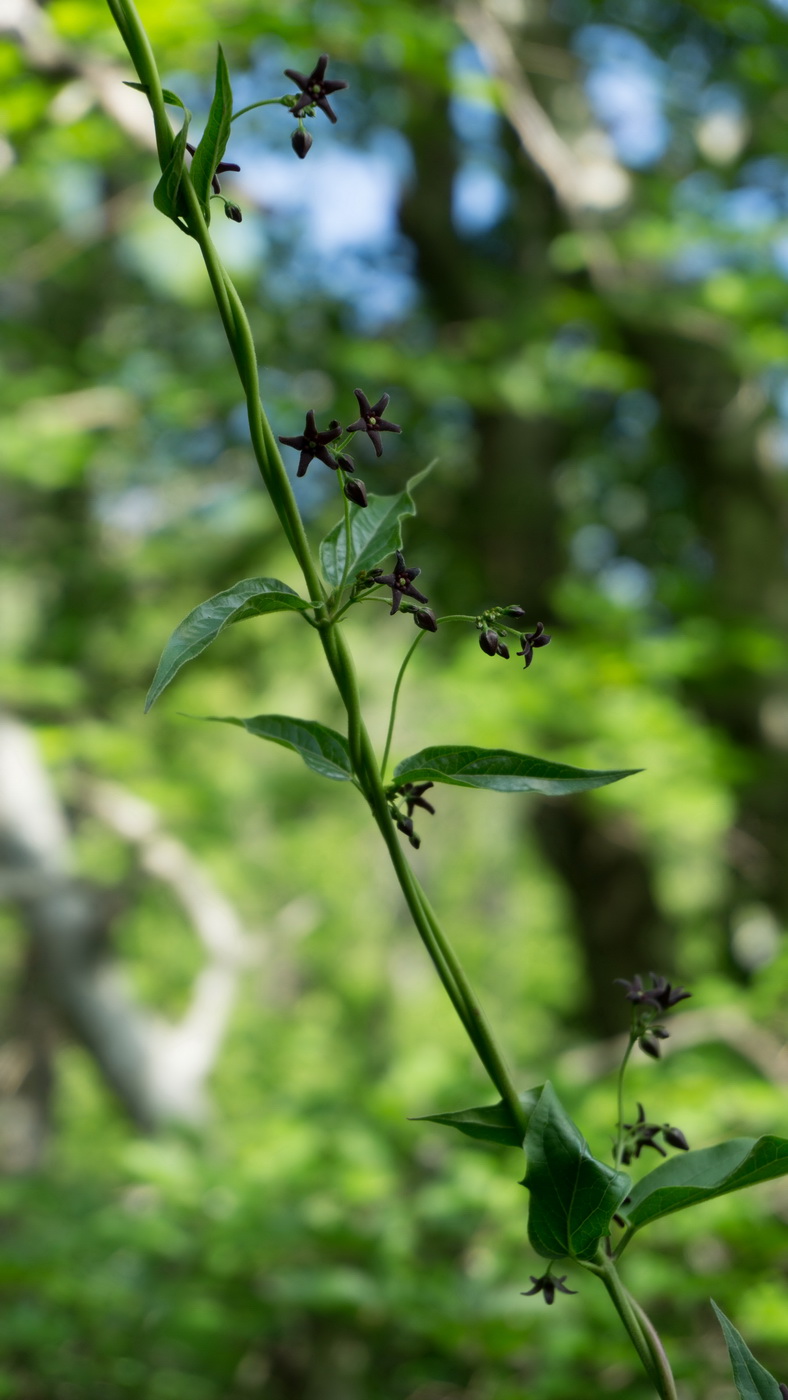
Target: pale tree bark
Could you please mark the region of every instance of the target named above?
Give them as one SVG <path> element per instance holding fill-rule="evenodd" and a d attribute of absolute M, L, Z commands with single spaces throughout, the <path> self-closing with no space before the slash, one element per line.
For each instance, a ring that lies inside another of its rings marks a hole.
<path fill-rule="evenodd" d="M 95 815 L 135 848 L 141 873 L 166 884 L 188 920 L 205 953 L 205 965 L 196 977 L 187 1011 L 176 1024 L 167 1021 L 135 998 L 112 947 L 112 925 L 123 904 L 117 891 L 103 889 L 73 874 L 68 826 L 31 731 L 10 717 L 0 718 L 0 897 L 14 907 L 25 937 L 24 969 L 6 1017 L 7 1036 L 0 1048 L 0 1166 L 14 1171 L 31 1167 L 39 1160 L 47 1138 L 53 1074 L 53 1052 L 58 1036 L 69 1032 L 87 1048 L 106 1082 L 134 1122 L 147 1131 L 169 1121 L 200 1123 L 209 1111 L 206 1082 L 219 1053 L 234 1001 L 240 972 L 258 959 L 257 945 L 247 936 L 233 907 L 183 845 L 162 830 L 156 811 L 140 798 L 112 785 L 95 782 L 85 786 L 85 803 Z"/>

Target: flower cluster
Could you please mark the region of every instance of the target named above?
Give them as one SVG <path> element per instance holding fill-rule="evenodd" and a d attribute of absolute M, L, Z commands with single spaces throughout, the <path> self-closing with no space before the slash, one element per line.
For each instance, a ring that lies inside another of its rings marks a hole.
<path fill-rule="evenodd" d="M 286 75 L 298 86 L 301 95 L 295 99 L 286 101 L 292 115 L 299 123 L 291 138 L 293 150 L 300 159 L 305 158 L 313 143 L 312 135 L 304 128 L 304 118 L 314 118 L 316 108 L 321 110 L 335 125 L 337 117 L 328 100 L 329 95 L 349 87 L 345 80 L 326 80 L 325 74 L 329 59 L 328 54 L 321 54 L 311 74 L 305 75 L 293 69 L 284 70 Z"/>
<path fill-rule="evenodd" d="M 662 975 L 650 974 L 652 984 L 650 988 L 644 987 L 641 977 L 636 974 L 630 981 L 622 978 L 615 979 L 615 983 L 626 988 L 625 995 L 632 1005 L 633 1011 L 632 1033 L 642 1051 L 653 1058 L 660 1058 L 660 1041 L 669 1038 L 669 1032 L 660 1024 L 656 1024 L 657 1018 L 667 1012 L 684 999 L 688 999 L 693 994 L 680 987 L 674 987 Z"/>
<path fill-rule="evenodd" d="M 413 815 L 414 808 L 420 808 L 434 816 L 435 810 L 431 803 L 425 799 L 424 794 L 434 786 L 433 782 L 428 781 L 420 783 L 408 782 L 388 788 L 386 795 L 389 803 L 389 812 L 398 829 L 407 836 L 411 845 L 418 850 L 420 839 L 414 832 Z M 402 804 L 406 807 L 403 813 Z"/>
<path fill-rule="evenodd" d="M 525 616 L 525 611 L 521 606 L 512 604 L 506 607 L 498 607 L 487 610 L 476 618 L 476 625 L 480 632 L 479 645 L 483 652 L 491 657 L 497 655 L 505 659 L 510 659 L 509 647 L 503 639 L 508 635 L 508 629 L 497 620 L 501 617 L 519 619 Z M 531 665 L 534 649 L 545 646 L 551 641 L 551 636 L 544 633 L 544 623 L 538 622 L 533 632 L 520 634 L 521 650 L 515 654 L 524 658 L 524 669 Z"/>
<path fill-rule="evenodd" d="M 634 1124 L 623 1123 L 622 1127 L 626 1135 L 620 1160 L 623 1165 L 627 1165 L 634 1159 L 639 1158 L 642 1150 L 647 1147 L 653 1148 L 663 1157 L 667 1156 L 665 1150 L 656 1140 L 657 1136 L 662 1136 L 664 1142 L 675 1149 L 685 1151 L 689 1150 L 689 1144 L 681 1129 L 665 1124 L 651 1124 L 646 1121 L 645 1111 L 642 1104 L 638 1103 L 638 1118 Z"/>
<path fill-rule="evenodd" d="M 354 460 L 345 450 L 349 436 L 364 431 L 372 442 L 377 456 L 382 456 L 381 432 L 401 433 L 400 426 L 381 417 L 391 397 L 384 393 L 373 406 L 361 389 L 354 389 L 361 416 L 343 431 L 338 419 L 332 419 L 326 430 L 318 431 L 314 410 L 310 409 L 306 415 L 304 432 L 297 436 L 280 436 L 278 441 L 300 452 L 297 476 L 302 477 L 313 459 L 317 458 L 332 470 L 339 470 L 354 477 L 344 482 L 344 495 L 354 504 L 365 508 L 368 504 L 366 488 L 363 482 L 354 476 L 355 470 Z M 421 594 L 413 593 L 422 601 Z M 337 444 L 329 450 L 329 444 Z"/>

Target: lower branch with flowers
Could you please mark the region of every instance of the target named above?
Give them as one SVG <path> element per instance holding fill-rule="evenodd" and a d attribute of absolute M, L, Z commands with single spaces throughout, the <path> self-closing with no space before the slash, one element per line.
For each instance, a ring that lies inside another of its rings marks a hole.
<path fill-rule="evenodd" d="M 650 1119 L 642 1103 L 635 1114 L 627 1108 L 625 1071 L 635 1048 L 658 1061 L 667 1015 L 690 994 L 658 975 L 620 979 L 631 1008 L 630 1032 L 618 1079 L 612 1166 L 594 1155 L 549 1082 L 521 1091 L 471 984 L 407 857 L 403 841 L 418 849 L 417 819 L 435 814 L 434 793 L 440 784 L 513 793 L 532 791 L 557 797 L 603 786 L 630 776 L 631 770 L 586 770 L 516 752 L 459 743 L 426 747 L 389 767 L 399 695 L 408 664 L 425 636 L 454 623 L 475 628 L 483 655 L 509 661 L 512 632 L 525 670 L 551 639 L 540 620 L 528 630 L 520 603 L 493 605 L 479 614 L 436 616 L 422 587 L 421 570 L 404 558 L 402 524 L 416 513 L 413 494 L 425 472 L 417 474 L 394 496 L 368 493 L 349 448 L 366 439 L 380 458 L 385 434 L 402 432 L 387 416 L 390 395 L 355 389 L 356 415 L 346 427 L 335 417 L 323 428 L 309 409 L 301 433 L 280 434 L 278 441 L 297 452 L 296 485 L 315 461 L 335 473 L 343 514 L 315 551 L 260 396 L 256 352 L 246 312 L 210 237 L 211 204 L 218 199 L 231 222 L 241 222 L 242 211 L 223 196 L 219 176 L 239 168 L 224 158 L 234 121 L 252 108 L 281 105 L 295 122 L 290 141 L 297 158 L 305 159 L 314 142 L 309 127 L 319 112 L 337 122 L 329 97 L 347 87 L 345 80 L 326 78 L 328 55 L 321 55 L 310 73 L 284 70 L 299 91 L 263 99 L 236 112 L 227 64 L 219 48 L 213 99 L 199 143 L 188 142 L 191 114 L 177 95 L 163 88 L 152 49 L 133 0 L 107 0 L 138 77 L 132 83 L 150 102 L 161 172 L 153 197 L 156 208 L 199 246 L 246 402 L 251 442 L 262 478 L 303 578 L 302 594 L 274 577 L 246 578 L 197 606 L 175 629 L 164 650 L 146 701 L 149 709 L 174 678 L 230 625 L 274 612 L 290 612 L 315 631 L 347 715 L 343 733 L 316 720 L 269 714 L 246 718 L 208 717 L 293 751 L 318 777 L 354 785 L 380 832 L 413 923 L 498 1098 L 494 1103 L 427 1117 L 470 1137 L 525 1150 L 529 1243 L 543 1262 L 523 1294 L 553 1305 L 558 1295 L 575 1295 L 559 1265 L 581 1269 L 601 1281 L 657 1396 L 677 1400 L 676 1386 L 662 1341 L 645 1313 L 623 1284 L 618 1262 L 644 1227 L 663 1216 L 788 1173 L 788 1140 L 771 1136 L 730 1141 L 692 1151 L 682 1128 Z M 350 610 L 367 602 L 383 602 L 390 614 L 411 615 L 416 629 L 393 688 L 388 728 L 380 760 L 364 720 L 355 668 L 342 625 Z M 779 1383 L 756 1361 L 731 1323 L 716 1309 L 729 1350 L 737 1393 L 748 1400 L 788 1400 L 788 1386 Z M 648 1149 L 664 1160 L 634 1183 L 625 1170 Z M 178 115 L 178 130 L 171 125 L 168 108 Z"/>

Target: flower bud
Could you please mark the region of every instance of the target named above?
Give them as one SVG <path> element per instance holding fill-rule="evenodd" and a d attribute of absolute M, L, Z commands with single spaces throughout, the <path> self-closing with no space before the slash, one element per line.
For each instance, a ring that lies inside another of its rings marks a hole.
<path fill-rule="evenodd" d="M 649 1035 L 643 1035 L 638 1039 L 638 1044 L 642 1051 L 653 1058 L 659 1059 L 661 1054 L 659 1046 L 659 1042 Z"/>
<path fill-rule="evenodd" d="M 508 648 L 504 643 L 499 641 L 497 648 L 497 654 L 505 659 L 510 659 L 510 654 Z"/>
<path fill-rule="evenodd" d="M 400 816 L 397 821 L 397 826 L 398 830 L 410 838 L 413 836 L 414 828 L 412 819 L 404 816 Z"/>
<path fill-rule="evenodd" d="M 436 632 L 438 624 L 433 610 L 429 608 L 414 609 L 414 620 L 417 627 L 427 631 Z"/>
<path fill-rule="evenodd" d="M 293 132 L 291 139 L 291 145 L 296 154 L 300 159 L 304 159 L 309 151 L 313 143 L 313 139 L 310 133 L 300 127 Z"/>
<path fill-rule="evenodd" d="M 504 615 L 509 617 L 518 619 L 523 617 L 526 615 L 524 609 L 518 605 L 512 605 L 504 609 Z"/>
<path fill-rule="evenodd" d="M 788 1400 L 788 1385 L 783 1383 L 779 1383 L 778 1388 L 781 1394 L 782 1400 Z"/>
<path fill-rule="evenodd" d="M 683 1132 L 678 1128 L 665 1125 L 662 1130 L 662 1134 L 664 1141 L 674 1148 L 686 1151 L 690 1150 L 688 1142 Z"/>
<path fill-rule="evenodd" d="M 337 465 L 347 473 L 353 473 L 355 469 L 354 459 L 347 453 L 342 453 L 336 456 Z"/>
<path fill-rule="evenodd" d="M 348 500 L 360 507 L 366 507 L 368 504 L 366 489 L 364 483 L 360 479 L 353 477 L 345 482 L 344 489 L 344 494 Z"/>
<path fill-rule="evenodd" d="M 498 653 L 499 642 L 498 633 L 492 629 L 485 629 L 480 635 L 479 640 L 479 644 L 484 653 L 490 656 L 494 656 Z"/>
<path fill-rule="evenodd" d="M 242 212 L 237 206 L 229 202 L 225 202 L 224 211 L 227 218 L 235 222 L 240 223 L 242 222 Z"/>

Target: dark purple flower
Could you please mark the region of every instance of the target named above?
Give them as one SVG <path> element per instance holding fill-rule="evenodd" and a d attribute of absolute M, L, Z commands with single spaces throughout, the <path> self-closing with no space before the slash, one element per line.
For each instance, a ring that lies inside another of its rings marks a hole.
<path fill-rule="evenodd" d="M 313 143 L 313 139 L 310 133 L 301 127 L 298 127 L 293 133 L 291 137 L 291 145 L 296 154 L 300 159 L 304 159 L 311 148 Z"/>
<path fill-rule="evenodd" d="M 216 167 L 212 180 L 212 188 L 214 193 L 219 194 L 222 190 L 217 176 L 227 171 L 239 172 L 241 168 L 239 164 L 228 162 L 219 162 Z M 187 141 L 186 146 L 187 151 L 193 156 L 197 148 Z M 242 220 L 238 219 L 236 221 L 240 222 Z M 227 217 L 233 217 L 231 214 Z"/>
<path fill-rule="evenodd" d="M 355 470 L 355 466 L 354 459 L 348 454 L 343 452 L 343 453 L 337 455 L 336 460 L 338 466 L 348 473 L 353 473 Z"/>
<path fill-rule="evenodd" d="M 662 1135 L 665 1142 L 670 1146 L 679 1150 L 686 1151 L 690 1150 L 688 1141 L 680 1128 L 664 1125 L 662 1131 Z"/>
<path fill-rule="evenodd" d="M 337 461 L 328 450 L 327 444 L 341 435 L 341 426 L 334 420 L 327 431 L 317 432 L 314 410 L 309 410 L 306 415 L 304 434 L 297 437 L 280 436 L 279 441 L 284 444 L 296 448 L 301 454 L 297 471 L 298 478 L 303 476 L 313 458 L 316 457 L 333 470 L 337 470 Z"/>
<path fill-rule="evenodd" d="M 301 89 L 302 95 L 290 110 L 294 117 L 300 117 L 302 113 L 312 107 L 317 106 L 327 115 L 332 123 L 337 123 L 337 118 L 327 99 L 333 92 L 348 88 L 348 83 L 343 80 L 326 81 L 325 72 L 330 57 L 325 53 L 319 57 L 315 68 L 308 76 L 291 69 L 285 70 L 285 74 Z"/>
<path fill-rule="evenodd" d="M 515 654 L 524 657 L 524 668 L 528 668 L 532 662 L 534 649 L 549 644 L 551 636 L 544 633 L 544 626 L 542 622 L 538 622 L 536 628 L 533 632 L 521 635 L 521 642 L 522 650 Z"/>
<path fill-rule="evenodd" d="M 539 1278 L 530 1276 L 533 1287 L 521 1296 L 531 1296 L 542 1292 L 548 1306 L 553 1304 L 556 1291 L 566 1294 L 575 1295 L 577 1290 L 570 1290 L 564 1286 L 566 1276 L 554 1277 L 549 1273 Z"/>
<path fill-rule="evenodd" d="M 433 632 L 437 631 L 438 624 L 433 610 L 429 608 L 423 608 L 419 609 L 414 609 L 414 621 L 417 627 L 421 629 Z"/>
<path fill-rule="evenodd" d="M 511 605 L 504 609 L 503 608 L 504 615 L 508 617 L 518 619 L 526 616 L 525 611 L 520 605 Z"/>
<path fill-rule="evenodd" d="M 424 798 L 424 793 L 433 787 L 434 783 L 430 781 L 420 783 L 405 783 L 400 790 L 400 796 L 405 800 L 408 818 L 412 817 L 414 808 L 418 807 L 433 815 L 435 814 L 435 810 L 431 803 Z"/>
<path fill-rule="evenodd" d="M 344 493 L 347 499 L 358 506 L 363 507 L 368 507 L 368 500 L 365 485 L 360 479 L 353 477 L 345 482 L 344 489 Z"/>
<path fill-rule="evenodd" d="M 635 975 L 631 981 L 621 978 L 614 979 L 616 984 L 626 988 L 625 997 L 635 1005 L 653 1006 L 657 1011 L 667 1011 L 682 1000 L 690 998 L 693 994 L 680 987 L 673 988 L 665 978 L 652 972 L 650 976 L 653 984 L 652 988 L 645 988 L 640 975 Z"/>
<path fill-rule="evenodd" d="M 649 1035 L 644 1035 L 638 1038 L 638 1044 L 642 1051 L 651 1057 L 656 1059 L 660 1059 L 661 1053 L 658 1040 Z"/>
<path fill-rule="evenodd" d="M 238 223 L 242 222 L 242 212 L 237 206 L 225 200 L 224 209 L 226 217 L 231 220 Z"/>
<path fill-rule="evenodd" d="M 501 640 L 497 632 L 491 628 L 487 628 L 480 633 L 479 642 L 481 648 L 485 654 L 492 656 L 499 655 L 505 659 L 509 659 L 509 653 L 508 648 Z"/>
<path fill-rule="evenodd" d="M 372 442 L 378 457 L 382 456 L 382 445 L 380 439 L 380 432 L 389 432 L 400 433 L 402 430 L 400 426 L 386 420 L 380 416 L 385 410 L 390 400 L 390 395 L 384 393 L 376 403 L 371 406 L 365 394 L 359 389 L 355 389 L 354 393 L 357 399 L 361 414 L 358 420 L 349 426 L 346 431 L 351 432 L 366 432 Z"/>
<path fill-rule="evenodd" d="M 375 581 L 392 589 L 392 604 L 390 616 L 397 612 L 403 595 L 413 598 L 422 603 L 427 603 L 428 599 L 413 586 L 413 580 L 421 574 L 420 568 L 407 568 L 401 551 L 397 551 L 395 567 L 391 573 L 378 575 Z"/>

